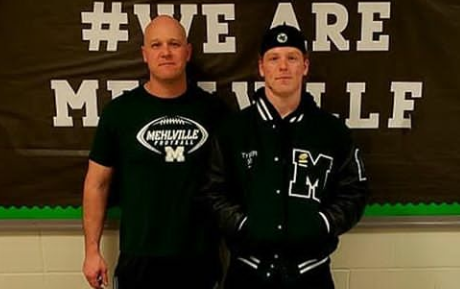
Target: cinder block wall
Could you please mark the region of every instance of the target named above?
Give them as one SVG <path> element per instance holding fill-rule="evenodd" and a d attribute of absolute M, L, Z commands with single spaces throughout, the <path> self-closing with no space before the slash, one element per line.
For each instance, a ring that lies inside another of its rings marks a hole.
<path fill-rule="evenodd" d="M 337 289 L 460 289 L 460 230 L 456 227 L 440 229 L 435 227 L 412 230 L 409 226 L 404 228 L 357 228 L 341 237 L 340 249 L 333 255 L 333 270 Z M 21 231 L 4 229 L 0 230 L 0 289 L 60 289 L 64 288 L 81 289 L 90 289 L 81 273 L 83 254 L 83 236 L 79 229 L 66 230 L 39 228 Z M 103 251 L 112 270 L 116 260 L 118 244 L 118 230 L 110 229 L 105 231 L 103 239 Z"/>

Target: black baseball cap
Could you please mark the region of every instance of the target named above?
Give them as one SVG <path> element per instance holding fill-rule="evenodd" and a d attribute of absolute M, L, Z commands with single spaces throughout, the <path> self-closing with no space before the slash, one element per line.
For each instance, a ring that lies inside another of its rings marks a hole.
<path fill-rule="evenodd" d="M 300 50 L 304 55 L 307 51 L 305 43 L 305 38 L 300 30 L 292 26 L 283 24 L 272 28 L 266 32 L 262 39 L 260 50 L 260 55 L 263 56 L 265 52 L 272 48 L 279 47 L 294 47 Z"/>

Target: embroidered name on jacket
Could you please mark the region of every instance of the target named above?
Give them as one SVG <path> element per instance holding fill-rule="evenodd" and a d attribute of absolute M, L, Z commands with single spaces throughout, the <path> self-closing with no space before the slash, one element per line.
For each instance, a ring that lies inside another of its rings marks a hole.
<path fill-rule="evenodd" d="M 292 163 L 294 167 L 292 178 L 289 184 L 289 196 L 312 199 L 320 203 L 320 199 L 318 195 L 318 190 L 324 189 L 327 183 L 328 176 L 331 171 L 333 163 L 333 157 L 323 154 L 319 154 L 315 159 L 309 151 L 300 149 L 292 149 Z"/>
<path fill-rule="evenodd" d="M 245 152 L 241 152 L 241 155 L 245 162 L 246 168 L 248 169 L 252 168 L 252 167 L 254 163 L 255 158 L 257 157 L 258 153 L 256 150 L 251 150 L 253 151 Z"/>
<path fill-rule="evenodd" d="M 143 127 L 137 134 L 137 140 L 146 148 L 160 155 L 165 155 L 165 162 L 184 162 L 186 153 L 187 155 L 199 149 L 206 141 L 208 137 L 208 133 L 204 127 L 197 122 L 181 116 L 165 116 L 152 121 Z"/>

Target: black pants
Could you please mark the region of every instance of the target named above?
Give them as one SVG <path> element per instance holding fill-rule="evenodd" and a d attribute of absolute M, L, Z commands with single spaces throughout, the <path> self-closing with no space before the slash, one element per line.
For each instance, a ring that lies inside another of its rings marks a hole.
<path fill-rule="evenodd" d="M 119 258 L 117 267 L 115 271 L 114 284 L 114 289 L 182 289 L 186 288 L 207 289 L 217 288 L 218 283 L 220 280 L 220 275 L 221 269 L 219 264 L 211 260 L 205 258 L 193 259 L 180 259 L 176 258 L 127 256 L 122 254 Z"/>
<path fill-rule="evenodd" d="M 298 273 L 295 274 L 289 273 L 281 267 L 274 270 L 267 277 L 267 271 L 259 268 L 255 269 L 240 261 L 232 258 L 228 269 L 224 285 L 224 289 L 335 289 L 330 269 L 329 262 L 321 265 L 309 271 L 302 274 Z"/>

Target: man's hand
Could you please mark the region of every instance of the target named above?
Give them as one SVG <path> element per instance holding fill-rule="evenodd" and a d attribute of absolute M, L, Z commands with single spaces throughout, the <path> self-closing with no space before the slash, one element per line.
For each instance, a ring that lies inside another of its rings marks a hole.
<path fill-rule="evenodd" d="M 87 254 L 84 261 L 83 268 L 83 272 L 87 280 L 91 287 L 98 289 L 102 288 L 108 285 L 108 280 L 107 267 L 106 263 L 104 259 L 99 252 L 92 254 Z"/>

